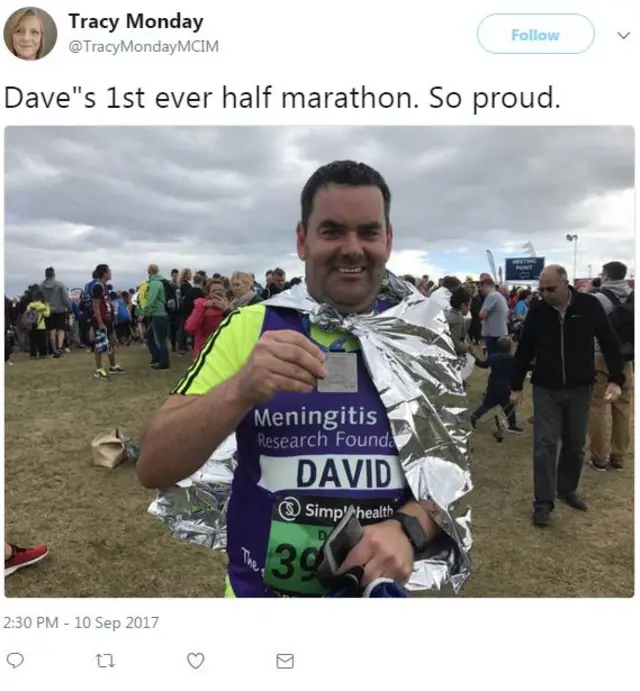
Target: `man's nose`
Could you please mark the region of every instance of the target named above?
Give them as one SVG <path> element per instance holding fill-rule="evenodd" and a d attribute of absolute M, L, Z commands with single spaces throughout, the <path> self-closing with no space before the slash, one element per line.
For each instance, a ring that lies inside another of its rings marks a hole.
<path fill-rule="evenodd" d="M 357 233 L 353 231 L 350 231 L 344 235 L 344 241 L 342 247 L 344 254 L 355 255 L 362 255 L 362 248 L 361 244 L 360 239 Z"/>

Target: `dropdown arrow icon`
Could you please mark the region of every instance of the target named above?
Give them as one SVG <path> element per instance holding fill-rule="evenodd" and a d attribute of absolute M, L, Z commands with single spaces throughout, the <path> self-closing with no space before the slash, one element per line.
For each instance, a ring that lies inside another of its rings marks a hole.
<path fill-rule="evenodd" d="M 630 31 L 625 32 L 627 33 L 617 32 L 617 33 L 620 37 L 620 38 L 624 40 L 630 35 Z"/>

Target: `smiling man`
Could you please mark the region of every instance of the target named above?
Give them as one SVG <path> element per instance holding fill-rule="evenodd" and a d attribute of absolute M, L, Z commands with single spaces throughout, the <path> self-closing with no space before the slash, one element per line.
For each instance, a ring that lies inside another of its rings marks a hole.
<path fill-rule="evenodd" d="M 440 531 L 422 505 L 412 499 L 395 446 L 386 410 L 366 368 L 357 340 L 344 334 L 323 332 L 296 311 L 256 304 L 230 314 L 148 426 L 142 441 L 138 474 L 144 486 L 163 488 L 192 475 L 230 434 L 237 431 L 238 459 L 228 511 L 227 548 L 229 559 L 227 595 L 232 597 L 321 596 L 324 589 L 314 575 L 323 542 L 349 506 L 353 505 L 366 535 L 348 555 L 342 569 L 364 567 L 363 586 L 381 577 L 407 582 L 416 555 L 424 552 Z M 362 163 L 338 160 L 315 171 L 301 194 L 301 219 L 296 230 L 298 255 L 305 263 L 308 292 L 317 302 L 330 304 L 344 315 L 385 310 L 389 305 L 379 297 L 394 237 L 390 220 L 390 190 L 379 173 Z M 330 372 L 339 360 L 339 371 Z"/>

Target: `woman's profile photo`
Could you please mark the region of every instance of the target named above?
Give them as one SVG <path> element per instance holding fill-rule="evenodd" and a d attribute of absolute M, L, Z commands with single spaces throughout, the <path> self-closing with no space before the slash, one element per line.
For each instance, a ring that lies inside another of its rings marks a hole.
<path fill-rule="evenodd" d="M 4 30 L 5 43 L 10 52 L 17 58 L 30 61 L 39 60 L 48 55 L 54 47 L 57 37 L 57 32 L 54 20 L 47 12 L 37 8 L 21 8 L 13 13 L 6 22 Z"/>

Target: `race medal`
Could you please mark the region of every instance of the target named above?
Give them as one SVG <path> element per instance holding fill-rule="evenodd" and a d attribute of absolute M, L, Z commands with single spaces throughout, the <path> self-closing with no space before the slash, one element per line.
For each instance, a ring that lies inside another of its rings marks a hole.
<path fill-rule="evenodd" d="M 357 354 L 349 352 L 327 352 L 323 365 L 326 371 L 326 377 L 323 379 L 318 379 L 317 386 L 318 392 L 325 393 L 358 393 L 358 369 Z"/>

